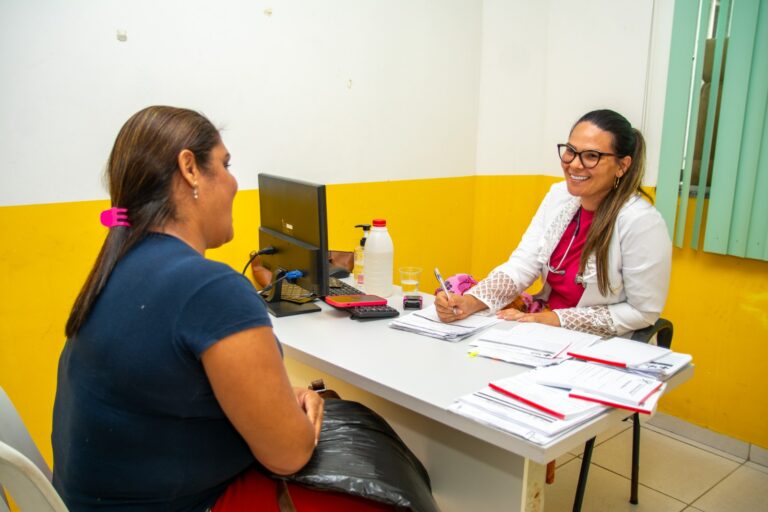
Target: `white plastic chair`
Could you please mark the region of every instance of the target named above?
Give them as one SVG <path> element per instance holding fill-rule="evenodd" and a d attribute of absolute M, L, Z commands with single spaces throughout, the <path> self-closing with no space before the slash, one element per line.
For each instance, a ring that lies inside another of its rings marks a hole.
<path fill-rule="evenodd" d="M 67 508 L 50 482 L 39 468 L 25 456 L 5 443 L 0 441 L 0 481 L 18 506 L 21 512 L 67 512 Z"/>
<path fill-rule="evenodd" d="M 52 473 L 31 437 L 23 421 L 4 390 L 0 386 L 0 512 L 5 512 L 9 510 L 2 487 L 7 489 L 22 512 L 67 512 L 66 507 L 51 483 Z"/>

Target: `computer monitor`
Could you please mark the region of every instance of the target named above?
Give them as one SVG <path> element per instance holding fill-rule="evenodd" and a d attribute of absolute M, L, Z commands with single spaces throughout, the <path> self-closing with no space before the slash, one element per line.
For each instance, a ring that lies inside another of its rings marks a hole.
<path fill-rule="evenodd" d="M 317 305 L 310 303 L 295 303 L 283 299 L 284 295 L 282 291 L 285 280 L 281 278 L 287 271 L 300 270 L 303 276 L 291 281 L 305 290 L 315 298 L 327 296 L 328 292 L 328 280 L 329 268 L 325 186 L 279 176 L 260 173 L 258 177 L 261 224 L 259 231 L 259 245 L 261 250 L 272 245 L 276 250 L 274 254 L 261 256 L 263 265 L 273 272 L 273 284 L 266 298 L 270 313 L 277 317 L 311 312 L 321 310 Z"/>

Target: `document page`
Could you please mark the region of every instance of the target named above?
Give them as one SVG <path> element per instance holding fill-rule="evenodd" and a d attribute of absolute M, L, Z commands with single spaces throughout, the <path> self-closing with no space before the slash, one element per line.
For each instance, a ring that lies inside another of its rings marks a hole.
<path fill-rule="evenodd" d="M 533 322 L 531 323 L 520 323 L 513 328 L 505 331 L 493 330 L 496 335 L 493 339 L 500 341 L 549 353 L 553 356 L 561 355 L 567 347 L 590 345 L 599 340 L 599 336 Z M 489 338 L 485 334 L 482 338 Z"/>
<path fill-rule="evenodd" d="M 573 389 L 569 394 L 570 397 L 596 403 L 625 409 L 646 414 L 651 414 L 654 412 L 659 399 L 666 388 L 666 384 L 663 384 L 660 388 L 655 391 L 641 403 L 627 402 L 615 399 L 607 399 L 601 395 Z"/>
<path fill-rule="evenodd" d="M 566 419 L 590 413 L 601 407 L 595 404 L 576 399 L 570 398 L 567 391 L 540 384 L 532 377 L 532 371 L 512 377 L 491 382 L 489 387 L 508 396 L 560 419 Z"/>
<path fill-rule="evenodd" d="M 666 355 L 671 351 L 667 348 L 622 338 L 612 338 L 594 344 L 588 347 L 569 349 L 568 354 L 576 358 L 623 367 L 635 367 Z"/>
<path fill-rule="evenodd" d="M 692 356 L 688 354 L 674 352 L 670 352 L 663 357 L 635 366 L 630 369 L 631 372 L 658 378 L 664 380 L 670 377 L 692 362 Z"/>
<path fill-rule="evenodd" d="M 421 310 L 417 310 L 407 316 L 412 316 L 425 319 L 429 321 L 453 328 L 470 329 L 479 329 L 499 322 L 500 320 L 494 316 L 490 316 L 479 314 L 474 314 L 464 319 L 449 323 L 442 322 L 437 315 L 436 308 L 433 304 Z"/>
<path fill-rule="evenodd" d="M 595 335 L 587 334 L 537 323 L 520 323 L 509 329 L 502 329 L 494 328 L 482 334 L 479 339 L 470 344 L 469 353 L 517 364 L 535 367 L 547 366 L 564 360 L 568 357 L 566 353 L 567 349 L 586 347 L 598 341 L 600 337 Z"/>
<path fill-rule="evenodd" d="M 492 329 L 482 335 L 480 340 L 492 342 L 512 349 L 523 350 L 528 353 L 545 357 L 556 357 L 566 350 L 571 344 L 571 340 L 563 336 L 547 336 L 545 332 L 541 332 L 530 328 L 536 325 L 542 324 L 529 324 L 521 323 L 511 329 L 506 330 L 496 329 Z"/>
<path fill-rule="evenodd" d="M 558 365 L 535 370 L 532 374 L 534 379 L 541 384 L 559 387 L 576 391 L 583 391 L 609 399 L 613 399 L 626 403 L 640 404 L 662 386 L 662 382 L 658 380 L 641 376 L 610 367 L 573 360 L 568 360 Z"/>
<path fill-rule="evenodd" d="M 418 310 L 390 322 L 390 327 L 450 341 L 458 341 L 483 329 L 502 321 L 494 316 L 487 316 L 475 314 L 457 322 L 445 323 L 441 321 L 437 315 L 435 307 L 432 305 L 422 310 Z"/>
<path fill-rule="evenodd" d="M 449 406 L 448 410 L 500 430 L 526 439 L 538 444 L 543 445 L 548 443 L 601 414 L 609 408 L 600 406 L 583 415 L 577 415 L 570 419 L 562 420 L 495 391 L 488 386 L 476 392 L 462 397 Z"/>

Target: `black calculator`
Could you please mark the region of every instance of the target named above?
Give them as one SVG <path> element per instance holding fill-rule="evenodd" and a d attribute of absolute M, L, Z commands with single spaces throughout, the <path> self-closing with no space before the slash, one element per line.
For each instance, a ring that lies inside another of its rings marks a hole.
<path fill-rule="evenodd" d="M 387 305 L 381 305 L 377 306 L 364 306 L 348 308 L 350 312 L 351 319 L 360 320 L 376 319 L 397 317 L 399 315 L 399 311 L 394 308 Z"/>

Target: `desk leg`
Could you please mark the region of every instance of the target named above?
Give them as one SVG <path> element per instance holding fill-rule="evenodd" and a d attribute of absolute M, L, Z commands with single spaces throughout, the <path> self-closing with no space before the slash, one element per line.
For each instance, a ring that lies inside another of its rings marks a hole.
<path fill-rule="evenodd" d="M 520 509 L 526 512 L 542 512 L 544 509 L 544 485 L 546 478 L 546 466 L 527 459 L 526 460 L 525 491 L 524 500 Z"/>
<path fill-rule="evenodd" d="M 641 430 L 639 413 L 635 412 L 632 417 L 633 429 L 632 459 L 631 470 L 631 488 L 630 503 L 634 504 L 638 504 L 639 463 Z"/>
<path fill-rule="evenodd" d="M 509 511 L 542 512 L 544 503 L 543 493 L 545 474 L 545 466 L 530 461 L 427 418 L 290 358 L 284 360 L 292 383 L 297 386 L 305 386 L 317 378 L 323 378 L 327 388 L 337 391 L 342 398 L 359 401 L 374 410 L 385 418 L 424 465 L 429 473 L 435 498 L 442 512 L 460 512 Z"/>
<path fill-rule="evenodd" d="M 589 470 L 591 462 L 591 458 L 596 438 L 593 437 L 586 442 L 584 452 L 582 456 L 581 470 L 580 471 L 572 512 L 581 512 L 581 509 L 585 492 Z"/>

